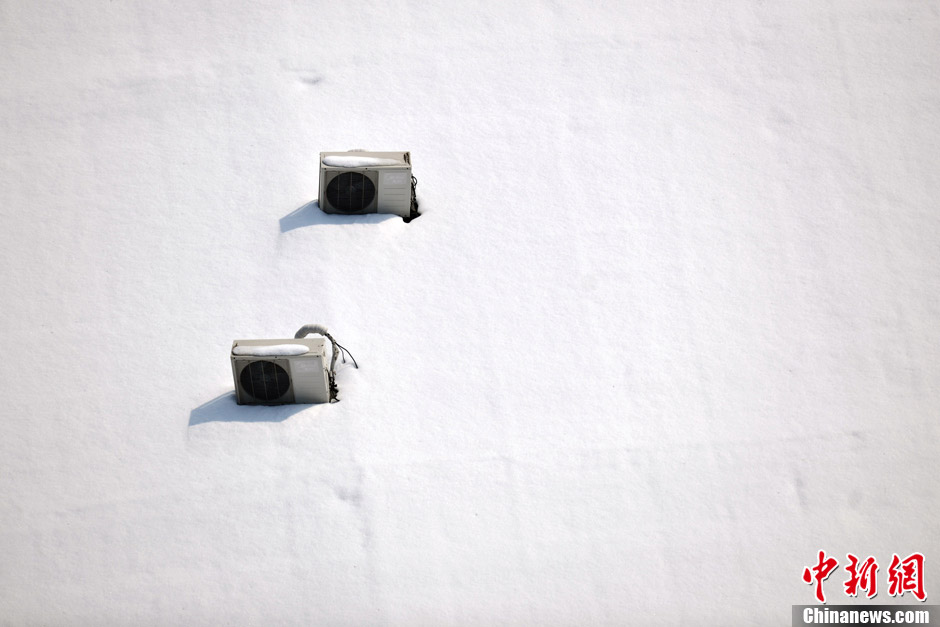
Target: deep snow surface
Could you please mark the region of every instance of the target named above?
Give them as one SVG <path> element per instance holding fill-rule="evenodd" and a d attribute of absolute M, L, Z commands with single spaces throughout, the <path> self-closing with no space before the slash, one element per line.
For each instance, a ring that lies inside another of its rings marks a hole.
<path fill-rule="evenodd" d="M 925 553 L 929 601 L 939 596 L 940 220 L 940 3 L 893 0 L 575 3 L 530 0 L 434 5 L 415 2 L 331 3 L 13 2 L 0 3 L 0 228 L 2 430 L 0 440 L 0 620 L 12 624 L 788 624 L 791 604 L 812 603 L 812 589 L 800 580 L 818 550 L 876 556 L 885 572 L 891 554 Z M 362 366 L 339 368 L 340 403 L 327 406 L 237 407 L 228 352 L 236 338 L 288 338 L 303 323 L 324 323 Z M 394 216 L 329 217 L 315 207 L 320 150 L 410 150 L 424 216 L 409 224 Z M 835 602 L 847 602 L 836 574 L 825 587 Z"/>

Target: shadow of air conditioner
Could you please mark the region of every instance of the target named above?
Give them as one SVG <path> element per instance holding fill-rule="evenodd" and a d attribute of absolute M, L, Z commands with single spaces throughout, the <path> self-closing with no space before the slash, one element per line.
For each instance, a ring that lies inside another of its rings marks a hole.
<path fill-rule="evenodd" d="M 310 226 L 325 225 L 372 224 L 381 222 L 391 219 L 400 219 L 398 215 L 378 213 L 373 213 L 357 215 L 327 214 L 320 210 L 318 200 L 315 199 L 305 204 L 283 217 L 279 221 L 281 234 L 297 229 Z"/>
<path fill-rule="evenodd" d="M 309 404 L 290 404 L 266 406 L 262 405 L 237 405 L 235 393 L 231 391 L 223 394 L 193 409 L 190 414 L 189 427 L 209 422 L 281 422 L 295 414 L 313 406 Z"/>

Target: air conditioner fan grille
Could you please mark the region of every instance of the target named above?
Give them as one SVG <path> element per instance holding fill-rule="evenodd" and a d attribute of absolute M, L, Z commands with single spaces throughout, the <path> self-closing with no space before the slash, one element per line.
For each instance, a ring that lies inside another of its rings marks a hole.
<path fill-rule="evenodd" d="M 327 185 L 326 196 L 331 206 L 336 210 L 350 213 L 362 211 L 370 205 L 375 197 L 376 191 L 375 186 L 371 179 L 360 172 L 351 171 L 342 173 L 332 179 Z"/>
<path fill-rule="evenodd" d="M 290 378 L 287 372 L 281 366 L 269 361 L 259 360 L 250 363 L 241 370 L 240 381 L 243 390 L 255 398 L 262 401 L 275 401 L 284 395 L 290 387 Z"/>

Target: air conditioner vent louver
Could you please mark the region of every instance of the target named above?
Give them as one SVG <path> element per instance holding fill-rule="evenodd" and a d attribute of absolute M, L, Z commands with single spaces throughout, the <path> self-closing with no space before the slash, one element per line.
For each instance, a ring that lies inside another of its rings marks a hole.
<path fill-rule="evenodd" d="M 376 189 L 372 181 L 361 172 L 352 171 L 341 173 L 330 181 L 326 190 L 327 198 L 332 207 L 339 211 L 350 213 L 361 212 L 369 206 L 375 197 Z"/>
<path fill-rule="evenodd" d="M 274 362 L 260 360 L 249 363 L 241 372 L 240 381 L 243 389 L 256 399 L 267 402 L 276 400 L 285 395 L 290 387 L 290 377 L 284 369 Z"/>

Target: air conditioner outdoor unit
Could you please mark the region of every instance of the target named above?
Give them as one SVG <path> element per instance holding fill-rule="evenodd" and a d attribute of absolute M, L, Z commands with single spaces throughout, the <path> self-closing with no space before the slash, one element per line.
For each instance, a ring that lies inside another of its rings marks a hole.
<path fill-rule="evenodd" d="M 235 340 L 232 347 L 231 360 L 235 384 L 237 404 L 247 404 L 274 405 L 292 403 L 326 403 L 331 400 L 330 373 L 326 360 L 324 338 L 259 340 Z"/>
<path fill-rule="evenodd" d="M 349 151 L 345 152 L 320 152 L 319 206 L 326 213 L 353 215 L 372 213 L 387 213 L 396 214 L 408 220 L 418 216 L 415 189 L 409 152 L 382 152 Z"/>

